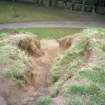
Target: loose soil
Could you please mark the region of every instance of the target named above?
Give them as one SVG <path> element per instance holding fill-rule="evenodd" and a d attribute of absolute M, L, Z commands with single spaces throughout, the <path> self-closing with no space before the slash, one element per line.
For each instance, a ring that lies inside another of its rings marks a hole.
<path fill-rule="evenodd" d="M 54 39 L 53 40 L 43 39 L 40 40 L 36 38 L 28 38 L 26 37 L 17 42 L 15 46 L 16 46 L 21 50 L 26 53 L 27 57 L 28 55 L 28 60 L 29 62 L 27 64 L 26 71 L 23 75 L 23 78 L 26 82 L 26 84 L 25 84 L 21 87 L 16 86 L 16 85 L 15 81 L 11 80 L 7 78 L 3 77 L 0 78 L 0 105 L 32 105 L 33 101 L 34 101 L 40 96 L 48 95 L 49 91 L 48 87 L 52 84 L 51 77 L 51 67 L 55 60 L 57 56 L 64 52 L 66 49 L 70 47 L 71 43 L 71 39 L 65 38 L 58 41 Z M 12 35 L 8 38 L 12 39 L 13 36 L 15 38 L 14 34 L 12 37 Z M 55 105 L 56 105 L 56 99 L 54 99 L 55 101 Z M 4 41 L 6 43 L 7 41 L 8 40 Z M 61 101 L 58 102 L 61 103 Z"/>
<path fill-rule="evenodd" d="M 92 33 L 92 37 L 90 32 L 86 33 L 85 31 L 82 33 L 71 36 L 64 37 L 60 39 L 54 40 L 56 39 L 40 39 L 36 37 L 31 37 L 24 34 L 18 35 L 17 33 L 9 36 L 10 37 L 2 39 L 1 38 L 0 43 L 2 47 L 2 43 L 9 44 L 9 45 L 17 48 L 20 52 L 25 54 L 25 58 L 27 58 L 28 59 L 24 62 L 26 66 L 25 71 L 22 75 L 21 78 L 26 82 L 20 86 L 20 87 L 16 85 L 16 80 L 14 81 L 8 78 L 4 77 L 0 77 L 0 105 L 33 105 L 33 102 L 36 102 L 39 97 L 42 96 L 47 96 L 51 95 L 52 104 L 53 105 L 64 105 L 66 99 L 67 100 L 72 101 L 77 101 L 74 99 L 78 98 L 82 99 L 83 103 L 87 97 L 92 97 L 86 94 L 86 96 L 83 100 L 81 97 L 83 96 L 82 92 L 81 91 L 80 86 L 81 85 L 85 86 L 87 90 L 85 92 L 89 91 L 90 92 L 91 92 L 91 88 L 88 86 L 94 87 L 94 85 L 90 85 L 90 81 L 92 84 L 97 83 L 98 89 L 102 86 L 103 86 L 103 88 L 102 93 L 104 97 L 104 85 L 103 85 L 104 81 L 104 70 L 103 72 L 104 64 L 104 55 L 105 50 L 104 45 L 105 45 L 104 41 L 105 39 L 102 33 L 97 32 L 97 34 Z M 77 89 L 76 85 L 79 86 L 80 91 L 78 89 L 77 94 L 76 94 L 74 88 L 74 95 L 70 93 L 71 86 L 75 86 L 76 90 Z M 93 97 L 99 90 L 92 88 L 92 92 L 90 95 L 93 94 Z M 0 71 L 2 71 L 5 66 L 9 66 L 11 64 L 5 65 L 0 64 Z M 53 85 L 56 89 L 54 94 L 52 94 L 50 89 L 53 88 Z M 53 84 L 52 79 L 52 78 L 54 79 L 58 79 L 59 80 Z M 61 82 L 60 86 L 56 87 L 55 84 Z M 65 97 L 63 92 L 66 92 L 64 93 L 71 96 L 69 97 Z M 67 72 L 70 67 L 71 72 Z M 91 99 L 86 104 L 91 103 Z M 16 58 L 15 59 L 10 56 L 15 62 Z M 96 78 L 94 73 L 96 73 L 97 78 Z M 80 93 L 78 97 L 78 92 L 80 92 L 82 93 Z M 63 55 L 61 56 L 59 58 L 59 55 Z M 96 69 L 97 65 L 99 65 L 98 68 L 97 67 Z M 87 76 L 86 80 L 85 76 Z M 58 68 L 54 67 L 57 66 Z M 53 73 L 52 72 L 51 70 L 53 70 Z M 67 91 L 64 90 L 66 89 Z M 101 89 L 100 92 L 101 94 Z M 96 96 L 99 97 L 101 96 Z"/>

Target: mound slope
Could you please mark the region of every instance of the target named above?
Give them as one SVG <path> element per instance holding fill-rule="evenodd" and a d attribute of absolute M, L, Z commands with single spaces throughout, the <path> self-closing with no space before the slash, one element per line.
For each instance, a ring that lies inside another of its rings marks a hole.
<path fill-rule="evenodd" d="M 105 29 L 87 29 L 80 33 L 75 35 L 62 38 L 58 40 L 52 39 L 39 39 L 34 35 L 19 33 L 20 34 L 11 35 L 5 38 L 0 39 L 0 77 L 0 97 L 2 102 L 12 105 L 60 105 L 104 105 L 105 101 Z M 17 87 L 16 84 L 17 84 L 22 87 Z"/>
<path fill-rule="evenodd" d="M 75 36 L 71 37 L 72 39 L 71 47 L 61 56 L 57 59 L 55 64 L 53 65 L 52 72 L 53 80 L 55 83 L 54 90 L 52 94 L 54 96 L 55 93 L 57 96 L 61 95 L 66 98 L 65 101 L 64 105 L 101 105 L 105 103 L 105 48 L 105 30 L 103 29 L 88 29 L 86 30 L 85 30 L 81 33 Z"/>

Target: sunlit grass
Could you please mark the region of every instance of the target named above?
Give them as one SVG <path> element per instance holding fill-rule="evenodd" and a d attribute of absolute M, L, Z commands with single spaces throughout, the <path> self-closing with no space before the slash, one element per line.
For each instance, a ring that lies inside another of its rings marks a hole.
<path fill-rule="evenodd" d="M 10 33 L 16 33 L 20 32 L 25 33 L 29 32 L 36 35 L 40 38 L 48 38 L 52 39 L 53 38 L 57 39 L 68 35 L 73 35 L 73 34 L 81 32 L 83 29 L 81 28 L 30 28 L 26 29 L 15 29 L 7 30 L 9 29 L 5 30 L 0 30 L 0 35 L 1 37 L 4 36 L 8 35 L 8 33 L 12 34 Z"/>

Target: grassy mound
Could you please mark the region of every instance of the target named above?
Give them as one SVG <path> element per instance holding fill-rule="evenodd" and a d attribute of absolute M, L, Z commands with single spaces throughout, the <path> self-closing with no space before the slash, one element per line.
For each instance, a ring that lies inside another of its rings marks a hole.
<path fill-rule="evenodd" d="M 51 87 L 51 91 L 50 96 L 43 97 L 43 96 L 38 99 L 33 105 L 52 105 L 52 103 L 54 103 L 59 104 L 56 102 L 61 102 L 62 96 L 65 101 L 62 105 L 104 105 L 105 101 L 105 29 L 87 29 L 82 32 L 82 33 L 71 36 L 69 38 L 71 37 L 71 41 L 69 49 L 68 49 L 61 55 L 57 58 L 52 67 L 51 73 L 52 77 L 53 83 Z M 18 46 L 19 41 L 26 38 L 33 38 L 37 37 L 32 34 L 28 33 L 27 34 L 23 33 L 18 33 L 20 34 L 12 33 L 14 34 L 8 36 L 8 38 L 6 34 L 1 34 L 0 41 L 0 76 L 5 76 L 10 78 L 16 81 L 19 85 L 24 83 L 25 82 L 23 78 L 26 70 L 26 66 L 29 61 L 28 57 L 30 57 L 24 51 L 19 49 Z M 39 82 L 40 78 L 36 81 Z M 43 69 L 44 68 L 40 69 L 43 70 Z"/>
<path fill-rule="evenodd" d="M 78 33 L 84 30 L 81 28 L 25 28 L 27 29 L 22 28 L 20 29 L 8 29 L 0 30 L 0 37 L 7 36 L 8 36 L 8 33 L 21 33 L 19 32 L 24 33 L 28 33 L 26 32 L 31 33 L 32 33 L 36 35 L 40 38 L 54 39 L 58 39 L 67 35 L 72 35 L 76 33 Z"/>
<path fill-rule="evenodd" d="M 51 98 L 47 96 L 43 97 L 44 96 L 38 98 L 38 100 L 32 105 L 52 105 L 51 102 L 52 104 Z"/>
<path fill-rule="evenodd" d="M 26 65 L 28 61 L 27 56 L 24 51 L 20 50 L 17 45 L 19 42 L 21 40 L 27 37 L 31 37 L 33 36 L 28 33 L 28 34 L 19 33 L 21 34 L 10 35 L 9 34 L 7 38 L 7 35 L 5 38 L 5 35 L 0 38 L 0 76 L 5 76 L 10 78 L 16 81 L 17 84 L 20 85 L 24 83 L 22 82 L 25 82 L 23 78 L 23 75 L 26 69 Z"/>
<path fill-rule="evenodd" d="M 62 94 L 67 99 L 65 105 L 104 105 L 105 101 L 105 29 L 87 29 L 82 32 L 82 33 L 77 35 L 73 38 L 71 47 L 63 54 L 65 55 L 60 56 L 56 61 L 52 68 L 52 77 L 55 84 L 53 87 L 53 90 L 52 95 L 55 96 L 59 95 L 58 96 Z"/>

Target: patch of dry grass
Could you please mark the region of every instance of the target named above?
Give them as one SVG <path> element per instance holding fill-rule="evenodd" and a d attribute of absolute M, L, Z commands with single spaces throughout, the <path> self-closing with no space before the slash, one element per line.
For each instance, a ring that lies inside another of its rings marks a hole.
<path fill-rule="evenodd" d="M 58 81 L 60 81 L 64 80 L 63 84 L 59 86 L 60 90 L 60 94 L 67 97 L 67 100 L 70 100 L 64 105 L 104 105 L 105 101 L 105 52 L 103 47 L 105 44 L 105 29 L 101 29 L 88 29 L 83 31 L 79 36 L 75 37 L 74 38 L 71 46 L 65 54 L 58 58 L 58 59 L 55 63 L 52 69 L 52 72 L 53 80 Z"/>

